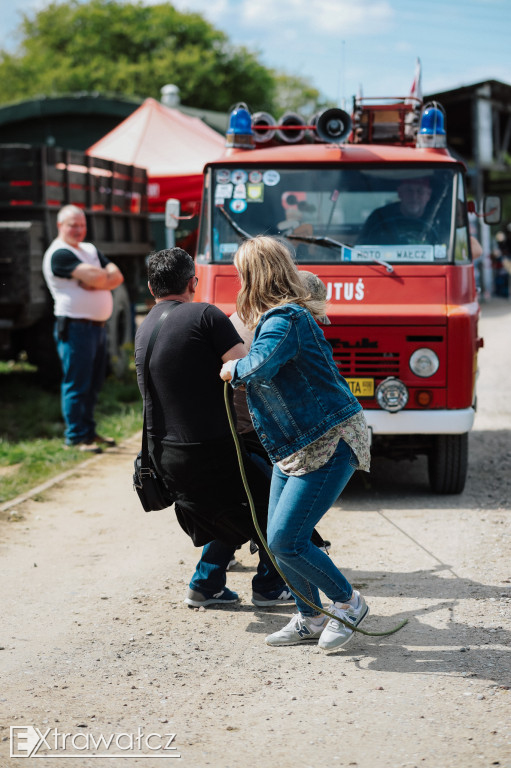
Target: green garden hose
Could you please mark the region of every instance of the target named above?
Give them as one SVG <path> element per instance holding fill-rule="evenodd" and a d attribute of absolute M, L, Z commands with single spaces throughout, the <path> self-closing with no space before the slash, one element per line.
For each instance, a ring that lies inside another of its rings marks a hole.
<path fill-rule="evenodd" d="M 239 441 L 236 431 L 229 400 L 229 385 L 227 381 L 224 384 L 224 398 L 230 427 L 236 448 L 239 465 L 243 483 L 249 504 L 254 525 L 260 540 L 277 571 L 293 593 L 295 594 L 309 606 L 315 610 L 339 622 L 351 630 L 367 636 L 381 637 L 391 635 L 402 629 L 408 622 L 407 618 L 393 628 L 389 630 L 381 632 L 371 632 L 352 625 L 352 624 L 329 612 L 323 608 L 316 605 L 299 592 L 291 585 L 278 565 L 272 553 L 260 528 L 257 518 L 252 496 L 250 490 L 247 479 Z"/>

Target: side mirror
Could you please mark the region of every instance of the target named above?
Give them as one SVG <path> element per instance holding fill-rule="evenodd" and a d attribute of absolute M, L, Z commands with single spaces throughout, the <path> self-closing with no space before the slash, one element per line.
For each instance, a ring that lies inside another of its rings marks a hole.
<path fill-rule="evenodd" d="M 165 228 L 175 230 L 179 226 L 180 206 L 180 201 L 177 199 L 167 199 L 165 207 Z"/>
<path fill-rule="evenodd" d="M 485 196 L 483 200 L 483 212 L 484 222 L 489 225 L 496 225 L 500 223 L 502 214 L 500 197 L 496 196 Z"/>
<path fill-rule="evenodd" d="M 177 199 L 167 199 L 165 206 L 165 226 L 166 248 L 169 249 L 175 247 L 175 230 L 179 227 L 180 205 L 180 201 Z"/>

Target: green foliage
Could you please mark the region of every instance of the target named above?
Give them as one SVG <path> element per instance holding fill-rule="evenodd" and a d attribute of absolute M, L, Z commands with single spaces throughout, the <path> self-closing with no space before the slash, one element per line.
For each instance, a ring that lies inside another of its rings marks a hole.
<path fill-rule="evenodd" d="M 316 112 L 336 105 L 327 101 L 322 98 L 320 92 L 308 81 L 302 78 L 284 73 L 276 73 L 276 102 L 279 108 L 274 117 L 280 117 L 284 112 L 289 111 L 296 112 L 305 118 L 309 118 Z"/>
<path fill-rule="evenodd" d="M 76 0 L 52 2 L 45 8 L 31 15 L 25 14 L 21 25 L 22 43 L 16 53 L 0 52 L 0 101 L 7 102 L 43 95 L 56 95 L 81 91 L 117 93 L 130 96 L 159 98 L 161 86 L 172 82 L 180 87 L 182 101 L 195 107 L 226 111 L 235 100 L 244 99 L 255 109 L 270 109 L 274 104 L 275 84 L 273 73 L 260 64 L 255 54 L 245 49 L 231 46 L 225 34 L 218 30 L 196 13 L 181 13 L 168 3 L 149 6 L 117 0 L 90 0 L 84 3 Z"/>
<path fill-rule="evenodd" d="M 64 426 L 61 415 L 59 389 L 47 390 L 41 388 L 37 370 L 26 364 L 2 364 L 0 366 L 0 385 L 2 392 L 2 408 L 0 412 L 0 503 L 19 495 L 88 458 L 75 449 L 65 449 L 63 436 Z M 142 428 L 142 406 L 133 364 L 125 378 L 120 380 L 110 377 L 106 382 L 101 392 L 96 412 L 99 433 L 113 437 L 119 442 Z"/>

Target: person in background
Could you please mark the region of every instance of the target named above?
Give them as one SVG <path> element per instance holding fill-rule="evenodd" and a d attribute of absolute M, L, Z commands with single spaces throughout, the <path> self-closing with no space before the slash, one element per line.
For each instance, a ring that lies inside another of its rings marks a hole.
<path fill-rule="evenodd" d="M 57 214 L 58 237 L 51 243 L 43 258 L 43 274 L 54 301 L 55 327 L 55 340 L 62 367 L 61 397 L 63 417 L 66 425 L 65 436 L 66 447 L 76 446 L 80 451 L 100 453 L 103 446 L 114 446 L 115 440 L 97 435 L 94 411 L 98 396 L 106 374 L 107 358 L 107 345 L 106 324 L 112 313 L 113 305 L 112 291 L 123 282 L 123 276 L 118 267 L 101 254 L 92 243 L 85 242 L 87 230 L 85 215 L 81 209 L 73 205 L 66 205 Z"/>
<path fill-rule="evenodd" d="M 505 232 L 501 231 L 497 233 L 496 238 L 498 249 L 493 252 L 491 256 L 492 266 L 494 275 L 493 278 L 492 295 L 505 298 L 509 298 L 509 276 L 511 273 L 511 238 L 507 227 Z"/>
<path fill-rule="evenodd" d="M 298 270 L 286 245 L 277 238 L 260 236 L 244 241 L 233 259 L 242 284 L 237 301 L 237 311 L 243 322 L 255 331 L 251 349 L 245 357 L 224 362 L 219 376 L 236 388 L 246 385 L 247 397 L 255 428 L 274 465 L 268 513 L 268 544 L 289 583 L 316 606 L 321 607 L 319 589 L 331 600 L 329 611 L 349 625 L 327 618 L 294 593 L 298 612 L 285 627 L 265 638 L 269 646 L 292 645 L 314 640 L 326 651 L 347 644 L 354 633 L 348 625 L 358 626 L 370 611 L 362 595 L 355 590 L 327 554 L 310 542 L 313 528 L 336 500 L 357 468 L 369 470 L 370 457 L 367 426 L 361 406 L 338 371 L 330 347 L 316 321 L 325 314 L 325 302 L 312 300 L 299 277 Z"/>
<path fill-rule="evenodd" d="M 405 179 L 397 187 L 398 201 L 376 209 L 368 217 L 357 240 L 358 244 L 409 244 L 425 242 L 436 242 L 433 222 L 429 221 L 427 216 L 428 206 L 432 193 L 429 176 Z"/>

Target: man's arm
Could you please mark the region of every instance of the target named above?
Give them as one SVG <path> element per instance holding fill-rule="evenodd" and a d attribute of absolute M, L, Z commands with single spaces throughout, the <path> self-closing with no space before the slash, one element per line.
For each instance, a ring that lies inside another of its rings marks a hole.
<path fill-rule="evenodd" d="M 89 290 L 113 290 L 124 282 L 123 275 L 117 266 L 110 262 L 104 267 L 99 267 L 84 263 L 78 264 L 71 274 L 71 277 L 78 280 L 82 287 Z"/>
<path fill-rule="evenodd" d="M 221 356 L 223 363 L 233 360 L 237 360 L 247 355 L 247 351 L 243 343 L 238 343 Z"/>
<path fill-rule="evenodd" d="M 472 256 L 474 260 L 478 259 L 483 254 L 483 250 L 482 246 L 479 242 L 475 237 L 471 235 L 470 238 L 470 242 L 471 246 Z"/>
<path fill-rule="evenodd" d="M 221 380 L 229 382 L 232 378 L 232 374 L 236 361 L 248 354 L 244 344 L 239 343 L 226 352 L 222 357 L 223 364 L 220 374 Z M 246 385 L 242 385 L 240 388 L 244 390 Z"/>

